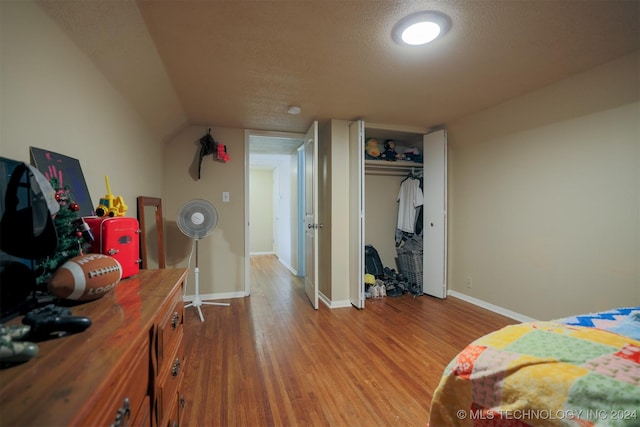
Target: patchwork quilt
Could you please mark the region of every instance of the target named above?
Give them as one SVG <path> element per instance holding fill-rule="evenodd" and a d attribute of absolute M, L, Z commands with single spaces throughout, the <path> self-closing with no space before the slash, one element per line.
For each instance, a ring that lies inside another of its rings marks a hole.
<path fill-rule="evenodd" d="M 575 316 L 557 320 L 557 322 L 570 325 L 590 327 L 611 331 L 640 341 L 640 307 L 630 307 L 628 308 L 622 308 L 596 313 Z"/>
<path fill-rule="evenodd" d="M 632 307 L 545 322 L 531 322 L 508 326 L 478 339 L 465 348 L 446 368 L 431 404 L 429 427 L 468 426 L 613 426 L 640 427 L 640 307 Z"/>

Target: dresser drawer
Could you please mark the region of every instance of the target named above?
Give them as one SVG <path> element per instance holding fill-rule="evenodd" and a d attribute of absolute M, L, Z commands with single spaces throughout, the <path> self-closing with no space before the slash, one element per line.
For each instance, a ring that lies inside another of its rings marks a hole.
<path fill-rule="evenodd" d="M 183 425 L 183 421 L 185 413 L 186 403 L 186 398 L 184 392 L 184 388 L 182 385 L 179 387 L 178 394 L 178 423 L 179 425 Z"/>
<path fill-rule="evenodd" d="M 171 403 L 172 407 L 167 409 L 169 415 L 168 420 L 166 424 L 167 427 L 178 427 L 183 425 L 183 421 L 185 412 L 186 401 L 183 390 L 182 383 L 181 380 L 178 385 L 178 389 L 175 396 L 175 400 Z"/>
<path fill-rule="evenodd" d="M 170 410 L 168 418 L 166 425 L 166 427 L 179 427 L 180 425 L 179 414 L 177 399 L 176 400 Z"/>
<path fill-rule="evenodd" d="M 161 319 L 158 324 L 156 350 L 158 372 L 161 372 L 164 368 L 166 363 L 174 363 L 167 360 L 167 357 L 171 355 L 176 345 L 176 340 L 182 336 L 184 320 L 184 305 L 182 292 L 175 292 L 168 305 L 167 309 L 160 318 Z"/>
<path fill-rule="evenodd" d="M 138 274 L 123 280 L 113 290 L 102 297 L 73 307 L 74 314 L 91 318 L 92 326 L 84 332 L 46 341 L 39 342 L 39 355 L 28 362 L 0 370 L 0 425 L 28 427 L 52 426 L 107 427 L 118 425 L 154 427 L 158 425 L 156 410 L 159 406 L 157 392 L 172 385 L 171 372 L 172 359 L 183 360 L 183 352 L 177 352 L 183 344 L 184 325 L 182 296 L 187 269 L 142 269 Z M 158 362 L 159 350 L 165 355 L 161 366 Z M 20 316 L 10 322 L 20 323 Z M 164 423 L 169 419 L 168 408 Z M 185 370 L 183 361 L 179 371 Z"/>
<path fill-rule="evenodd" d="M 103 426 L 125 426 L 132 425 L 132 421 L 139 418 L 139 414 L 149 411 L 148 387 L 149 383 L 149 355 L 148 344 L 146 340 L 133 354 L 128 368 L 123 370 L 119 375 L 110 382 L 111 386 L 104 392 L 103 396 L 97 399 L 102 403 L 92 408 L 92 412 L 81 421 L 80 425 Z M 143 406 L 146 401 L 147 407 Z"/>
<path fill-rule="evenodd" d="M 133 421 L 129 426 L 135 427 L 150 426 L 152 425 L 150 397 L 145 395 L 142 405 L 139 410 Z"/>
<path fill-rule="evenodd" d="M 179 388 L 173 396 L 173 400 L 169 399 L 170 404 L 171 406 L 167 407 L 165 411 L 168 415 L 165 419 L 163 426 L 168 427 L 178 427 L 183 425 L 183 421 L 184 417 L 186 401 Z"/>
<path fill-rule="evenodd" d="M 167 370 L 161 370 L 159 379 L 156 390 L 157 394 L 156 409 L 158 424 L 160 426 L 165 425 L 165 420 L 168 420 L 169 415 L 175 410 L 177 416 L 177 409 L 179 402 L 179 397 L 178 393 L 181 387 L 184 376 L 185 361 L 184 352 L 184 348 L 182 344 L 182 336 L 180 335 L 177 342 L 171 357 L 171 363 Z"/>

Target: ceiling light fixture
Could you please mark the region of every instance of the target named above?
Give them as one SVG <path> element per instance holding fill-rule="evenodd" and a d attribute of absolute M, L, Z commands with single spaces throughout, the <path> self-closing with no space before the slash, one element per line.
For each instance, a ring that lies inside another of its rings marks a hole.
<path fill-rule="evenodd" d="M 301 107 L 293 105 L 291 106 L 289 106 L 287 111 L 288 111 L 289 114 L 296 115 L 301 113 Z"/>
<path fill-rule="evenodd" d="M 451 25 L 449 17 L 439 12 L 431 11 L 424 11 L 409 15 L 398 22 L 394 28 L 392 34 L 393 38 L 398 44 L 414 46 L 423 45 L 443 36 L 449 29 Z"/>

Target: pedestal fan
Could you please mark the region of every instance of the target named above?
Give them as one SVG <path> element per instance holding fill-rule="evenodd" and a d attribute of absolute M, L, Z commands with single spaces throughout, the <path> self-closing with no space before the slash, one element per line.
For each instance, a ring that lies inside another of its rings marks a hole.
<path fill-rule="evenodd" d="M 192 239 L 195 246 L 195 267 L 194 271 L 195 285 L 195 295 L 193 301 L 186 305 L 185 308 L 194 307 L 197 309 L 201 321 L 204 321 L 201 305 L 208 305 L 229 306 L 229 303 L 205 302 L 200 298 L 199 285 L 198 248 L 198 241 L 210 235 L 214 230 L 217 225 L 218 219 L 218 213 L 214 206 L 208 201 L 201 199 L 194 199 L 185 203 L 178 213 L 177 224 L 181 232 Z"/>

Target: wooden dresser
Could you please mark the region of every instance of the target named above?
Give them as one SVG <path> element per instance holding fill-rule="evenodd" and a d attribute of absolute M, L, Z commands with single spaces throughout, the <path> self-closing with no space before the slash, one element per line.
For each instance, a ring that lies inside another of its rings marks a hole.
<path fill-rule="evenodd" d="M 39 343 L 39 355 L 27 363 L 0 370 L 0 423 L 3 427 L 14 426 L 151 426 L 174 427 L 180 425 L 185 402 L 182 392 L 182 382 L 186 360 L 184 352 L 184 315 L 183 290 L 187 269 L 159 269 L 155 270 L 141 270 L 137 276 L 121 281 L 116 288 L 101 299 L 70 307 L 74 315 L 90 316 L 93 325 L 84 332 Z"/>

